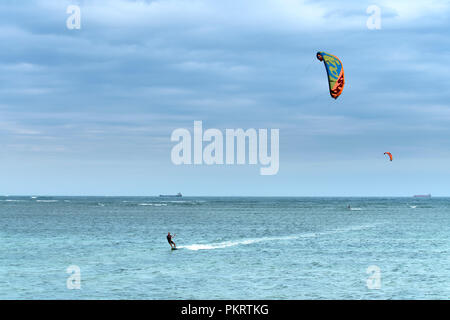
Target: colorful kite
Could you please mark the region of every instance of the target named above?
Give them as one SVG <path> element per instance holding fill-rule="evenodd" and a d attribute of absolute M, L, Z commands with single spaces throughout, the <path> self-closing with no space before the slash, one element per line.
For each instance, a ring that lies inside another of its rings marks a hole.
<path fill-rule="evenodd" d="M 390 161 L 394 160 L 393 159 L 393 157 L 391 153 L 390 152 L 386 152 L 383 154 L 389 156 Z"/>
<path fill-rule="evenodd" d="M 316 53 L 316 55 L 318 60 L 323 61 L 327 72 L 328 78 L 330 95 L 335 99 L 340 96 L 343 90 L 345 82 L 344 76 L 344 72 L 342 62 L 335 56 L 322 51 Z"/>

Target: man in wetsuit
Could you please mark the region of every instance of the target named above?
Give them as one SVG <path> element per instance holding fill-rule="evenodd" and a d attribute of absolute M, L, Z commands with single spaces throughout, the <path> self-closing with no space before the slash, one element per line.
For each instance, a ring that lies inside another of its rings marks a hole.
<path fill-rule="evenodd" d="M 176 244 L 172 241 L 172 238 L 175 237 L 176 234 L 173 235 L 173 236 L 169 233 L 171 232 L 168 232 L 167 239 L 171 247 L 172 248 L 176 248 Z"/>

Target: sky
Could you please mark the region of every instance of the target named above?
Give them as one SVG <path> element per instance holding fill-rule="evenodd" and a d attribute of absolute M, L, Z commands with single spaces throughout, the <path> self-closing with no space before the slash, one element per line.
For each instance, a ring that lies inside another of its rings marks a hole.
<path fill-rule="evenodd" d="M 129 1 L 125 0 L 57 1 L 41 0 L 21 1 L 5 0 L 0 3 L 0 195 L 154 195 L 180 192 L 188 196 L 407 196 L 430 193 L 436 196 L 450 196 L 450 22 L 450 1 L 396 1 L 196 0 Z M 175 144 L 169 139 L 176 128 L 185 128 L 193 132 L 194 121 L 202 121 L 204 129 L 279 129 L 279 170 L 276 175 L 260 176 L 260 165 L 175 165 L 171 160 L 171 151 Z M 339 57 L 343 64 L 346 80 L 344 91 L 336 101 L 329 96 L 325 68 L 316 58 L 316 51 L 326 51 Z M 80 29 L 68 29 L 68 5 L 80 6 Z M 366 10 L 371 4 L 380 8 L 381 29 L 368 29 L 367 21 L 373 13 Z M 394 155 L 394 161 L 388 161 L 384 155 L 387 150 Z"/>

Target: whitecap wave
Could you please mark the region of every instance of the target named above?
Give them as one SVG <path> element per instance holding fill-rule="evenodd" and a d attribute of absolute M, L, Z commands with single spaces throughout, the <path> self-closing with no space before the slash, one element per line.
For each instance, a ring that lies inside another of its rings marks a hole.
<path fill-rule="evenodd" d="M 161 201 L 162 203 L 179 204 L 189 205 L 193 205 L 205 203 L 207 202 L 203 200 L 171 200 L 169 201 Z"/>
<path fill-rule="evenodd" d="M 165 203 L 141 203 L 137 205 L 141 206 L 167 206 L 167 204 Z"/>

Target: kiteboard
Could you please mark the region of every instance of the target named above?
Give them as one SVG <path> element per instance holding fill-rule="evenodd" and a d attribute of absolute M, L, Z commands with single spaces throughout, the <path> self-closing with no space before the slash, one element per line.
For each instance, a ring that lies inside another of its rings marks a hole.
<path fill-rule="evenodd" d="M 171 250 L 177 250 L 177 248 L 171 248 Z"/>

